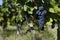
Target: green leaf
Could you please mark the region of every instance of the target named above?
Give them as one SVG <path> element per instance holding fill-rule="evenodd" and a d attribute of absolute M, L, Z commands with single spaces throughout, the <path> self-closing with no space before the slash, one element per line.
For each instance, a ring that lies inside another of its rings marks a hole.
<path fill-rule="evenodd" d="M 49 11 L 53 13 L 55 13 L 54 8 L 49 8 Z"/>

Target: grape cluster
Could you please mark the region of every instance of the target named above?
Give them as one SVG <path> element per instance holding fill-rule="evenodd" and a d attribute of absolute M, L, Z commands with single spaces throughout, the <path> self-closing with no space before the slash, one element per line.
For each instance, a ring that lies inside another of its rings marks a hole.
<path fill-rule="evenodd" d="M 37 16 L 38 14 L 39 22 L 39 29 L 41 30 L 45 29 L 44 28 L 45 19 L 47 11 L 45 10 L 43 6 L 40 6 L 38 10 L 36 12 Z"/>

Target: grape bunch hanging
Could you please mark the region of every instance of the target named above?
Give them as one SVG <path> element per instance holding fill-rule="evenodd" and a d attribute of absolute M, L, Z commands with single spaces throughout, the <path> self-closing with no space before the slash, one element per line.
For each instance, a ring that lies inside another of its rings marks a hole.
<path fill-rule="evenodd" d="M 43 6 L 40 6 L 38 10 L 37 9 L 36 14 L 39 16 L 37 17 L 39 20 L 39 28 L 40 30 L 44 30 L 45 19 L 47 12 L 44 8 Z"/>
<path fill-rule="evenodd" d="M 44 30 L 44 26 L 46 17 L 47 12 L 44 8 L 43 6 L 40 6 L 38 10 L 36 11 L 37 17 L 39 21 L 39 28 L 40 30 Z M 55 26 L 55 20 L 53 18 L 52 24 L 52 28 L 56 27 Z"/>

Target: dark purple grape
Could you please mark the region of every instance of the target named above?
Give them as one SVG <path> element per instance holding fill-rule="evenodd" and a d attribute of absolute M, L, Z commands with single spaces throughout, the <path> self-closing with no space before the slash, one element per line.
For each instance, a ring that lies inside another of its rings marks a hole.
<path fill-rule="evenodd" d="M 37 15 L 39 12 L 39 10 L 37 10 L 36 13 Z"/>
<path fill-rule="evenodd" d="M 41 14 L 42 15 L 44 15 L 45 16 L 47 12 L 45 9 Z"/>
<path fill-rule="evenodd" d="M 39 8 L 36 13 L 38 15 L 43 15 L 48 12 L 46 10 L 45 11 L 43 6 L 42 6 L 40 7 Z"/>
<path fill-rule="evenodd" d="M 40 5 L 39 10 L 44 10 L 44 8 L 45 7 L 41 6 Z"/>

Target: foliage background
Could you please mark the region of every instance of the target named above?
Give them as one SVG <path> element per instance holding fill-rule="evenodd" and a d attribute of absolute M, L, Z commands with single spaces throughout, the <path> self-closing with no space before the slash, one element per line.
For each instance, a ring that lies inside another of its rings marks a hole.
<path fill-rule="evenodd" d="M 34 40 L 36 38 L 36 40 L 57 40 L 57 28 L 58 28 L 58 21 L 60 19 L 60 0 L 44 0 L 45 2 L 44 4 L 41 2 L 41 0 L 3 0 L 3 5 L 0 6 L 0 26 L 2 24 L 1 28 L 0 28 L 1 40 L 4 39 L 4 40 Z M 43 5 L 44 7 L 49 12 L 47 12 L 47 16 L 46 16 L 46 22 L 44 27 L 45 27 L 44 31 L 37 31 L 39 23 L 38 23 L 38 20 L 36 20 L 36 11 L 38 9 L 39 6 Z M 21 31 L 20 34 L 17 37 L 16 30 L 17 30 L 17 25 L 19 25 L 17 24 L 20 21 L 22 23 L 23 22 L 23 24 L 22 24 L 22 30 L 20 30 Z M 30 17 L 29 20 L 30 20 L 30 23 L 27 23 L 26 21 L 24 21 L 25 20 L 25 14 L 24 11 L 27 11 L 30 14 Z M 24 34 L 28 30 L 29 26 L 33 25 L 33 27 L 35 30 L 32 31 L 32 32 L 29 32 L 27 34 Z M 53 18 L 55 20 L 56 24 L 54 29 L 51 28 L 52 22 L 53 21 Z M 35 24 L 35 23 L 37 23 Z M 24 21 L 24 22 L 23 21 Z M 14 37 L 14 38 L 13 37 Z"/>

